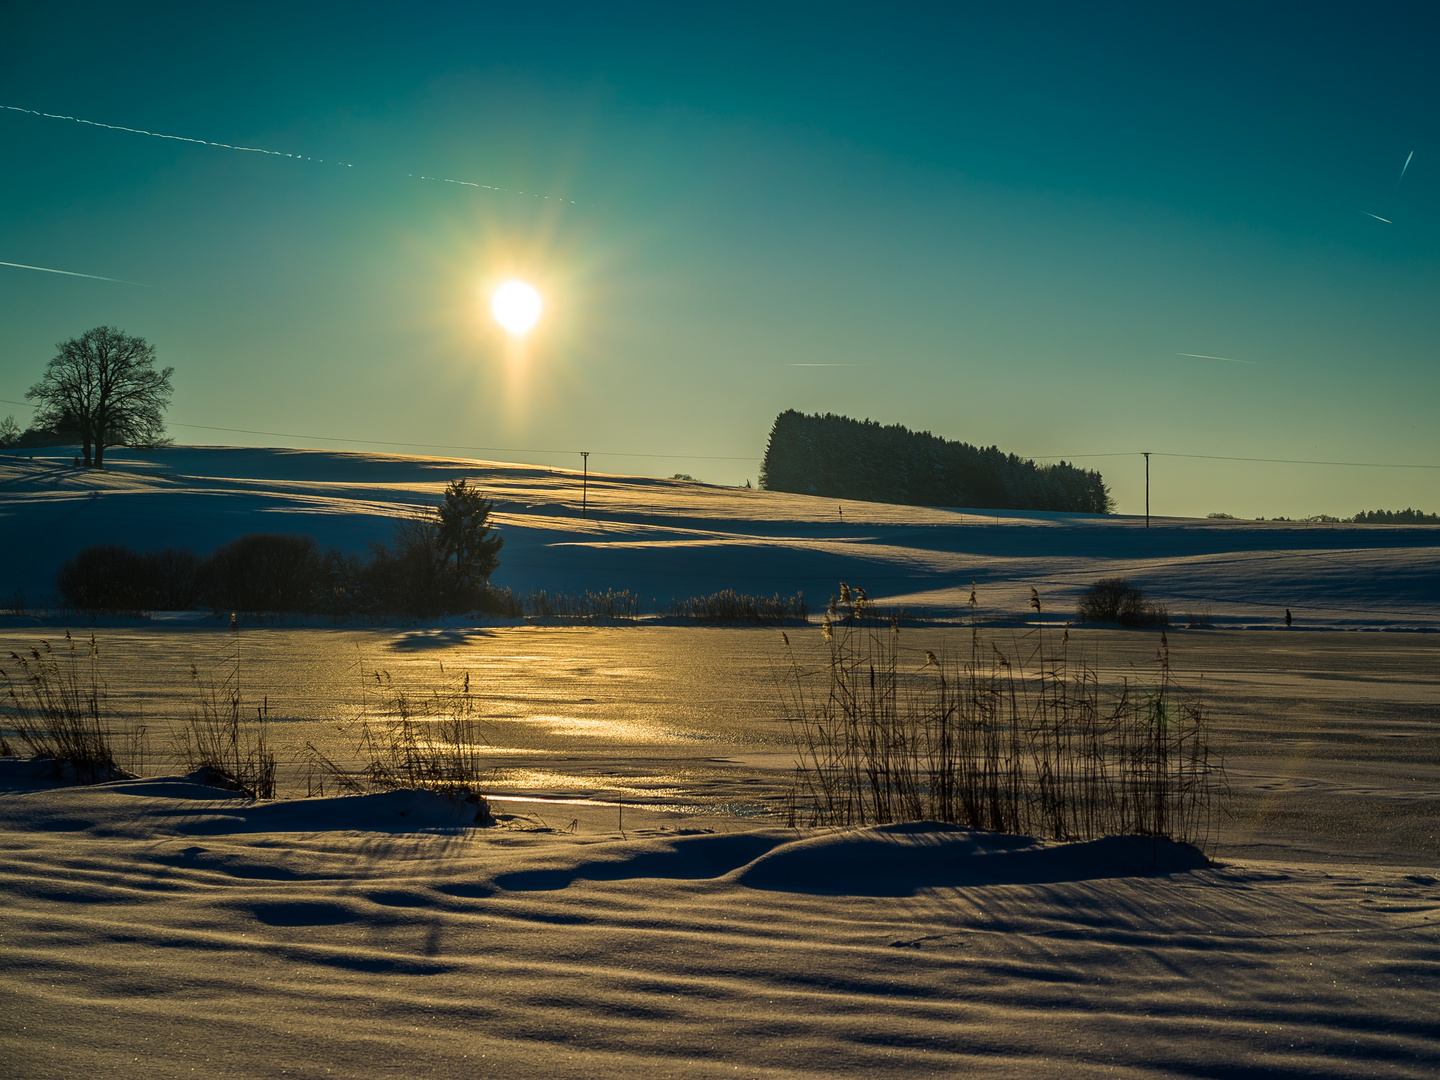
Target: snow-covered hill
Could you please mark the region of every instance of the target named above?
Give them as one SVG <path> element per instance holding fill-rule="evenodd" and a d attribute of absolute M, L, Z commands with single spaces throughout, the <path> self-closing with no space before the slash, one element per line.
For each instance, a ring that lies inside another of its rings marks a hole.
<path fill-rule="evenodd" d="M 817 612 L 843 580 L 866 587 L 871 597 L 926 617 L 959 617 L 976 582 L 980 616 L 989 621 L 1026 618 L 1030 587 L 1038 589 L 1048 619 L 1064 620 L 1081 589 L 1101 576 L 1132 577 L 1179 622 L 1208 614 L 1218 626 L 1278 626 L 1289 607 L 1299 627 L 1440 628 L 1440 528 L 1174 519 L 1081 515 L 913 507 L 852 502 L 633 476 L 591 473 L 583 497 L 580 471 L 459 459 L 280 449 L 176 447 L 150 451 L 111 451 L 104 473 L 76 469 L 69 454 L 0 455 L 0 598 L 22 590 L 33 607 L 48 603 L 58 567 L 84 546 L 111 541 L 141 550 L 182 544 L 202 552 L 249 531 L 305 532 L 326 545 L 356 551 L 389 536 L 396 518 L 437 502 L 446 481 L 465 475 L 496 499 L 496 520 L 507 541 L 496 583 L 523 593 L 533 590 L 632 589 L 650 604 L 726 588 L 759 593 L 803 591 Z"/>

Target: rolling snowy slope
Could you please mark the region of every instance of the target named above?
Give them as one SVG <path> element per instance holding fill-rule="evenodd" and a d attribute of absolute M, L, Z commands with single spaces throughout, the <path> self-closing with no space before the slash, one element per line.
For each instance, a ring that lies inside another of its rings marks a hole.
<path fill-rule="evenodd" d="M 174 447 L 155 451 L 114 451 L 103 474 L 75 469 L 68 455 L 0 456 L 0 597 L 21 589 L 33 607 L 48 604 L 57 568 L 85 545 L 110 542 L 142 549 L 185 544 L 202 553 L 247 531 L 303 532 L 352 552 L 388 537 L 396 518 L 437 502 L 446 481 L 466 475 L 496 500 L 496 520 L 507 541 L 496 583 L 518 590 L 632 589 L 650 606 L 724 588 L 763 593 L 803 591 L 817 612 L 843 579 L 866 587 L 871 596 L 926 618 L 966 614 L 971 581 L 977 584 L 980 616 L 989 622 L 1028 618 L 1029 589 L 1035 586 L 1052 618 L 1064 620 L 1080 590 L 1100 576 L 1132 577 L 1179 620 L 1209 612 L 1218 626 L 1279 626 L 1288 607 L 1302 627 L 1425 629 L 1440 627 L 1440 528 L 1166 519 L 1072 515 L 913 507 L 849 502 L 650 478 L 591 473 L 582 519 L 580 472 L 482 461 L 300 450 Z"/>

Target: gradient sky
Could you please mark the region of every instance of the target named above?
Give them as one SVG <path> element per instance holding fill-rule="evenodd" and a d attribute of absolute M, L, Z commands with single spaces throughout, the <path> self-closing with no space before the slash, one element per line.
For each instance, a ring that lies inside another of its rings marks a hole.
<path fill-rule="evenodd" d="M 170 433 L 180 442 L 424 450 L 385 442 L 498 448 L 473 455 L 577 467 L 586 448 L 592 469 L 753 483 L 770 426 L 779 410 L 832 411 L 1101 469 L 1126 514 L 1145 509 L 1141 452 L 1440 466 L 1440 249 L 1437 18 L 1429 5 L 913 5 L 607 5 L 374 6 L 18 5 L 0 38 L 0 104 L 325 160 L 306 161 L 165 140 L 0 109 L 0 260 L 123 279 L 127 285 L 0 266 L 0 400 L 21 401 L 60 341 L 104 322 L 149 339 L 175 371 Z M 1440 468 L 1361 468 L 1154 457 L 1152 507 L 1157 514 L 1307 515 L 1409 506 L 1440 511 Z M 489 320 L 481 291 L 510 273 L 530 279 L 546 296 L 546 317 L 519 356 Z M 181 425 L 205 425 L 348 440 L 281 439 Z"/>

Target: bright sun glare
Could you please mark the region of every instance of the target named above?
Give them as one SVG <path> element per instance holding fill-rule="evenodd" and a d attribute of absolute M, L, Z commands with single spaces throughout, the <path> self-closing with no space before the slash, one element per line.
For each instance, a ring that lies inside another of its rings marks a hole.
<path fill-rule="evenodd" d="M 532 286 L 517 280 L 510 280 L 497 287 L 491 297 L 491 313 L 496 320 L 510 335 L 523 336 L 533 328 L 541 313 L 542 303 L 540 295 Z"/>

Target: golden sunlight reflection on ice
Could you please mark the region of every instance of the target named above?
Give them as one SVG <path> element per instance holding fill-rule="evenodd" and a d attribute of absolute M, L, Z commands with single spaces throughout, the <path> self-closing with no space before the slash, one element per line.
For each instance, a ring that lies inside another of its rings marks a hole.
<path fill-rule="evenodd" d="M 644 796 L 649 799 L 672 799 L 688 794 L 684 788 L 676 785 L 676 776 L 666 774 L 638 775 L 584 775 L 566 772 L 519 768 L 499 768 L 494 772 L 494 782 L 507 787 L 532 790 L 615 791 Z M 498 801 L 504 801 L 504 795 L 496 795 Z"/>
<path fill-rule="evenodd" d="M 523 718 L 526 725 L 542 725 L 549 734 L 559 736 L 575 736 L 624 742 L 651 742 L 660 744 L 704 740 L 705 735 L 665 729 L 649 724 L 607 717 L 594 718 L 536 714 Z"/>

